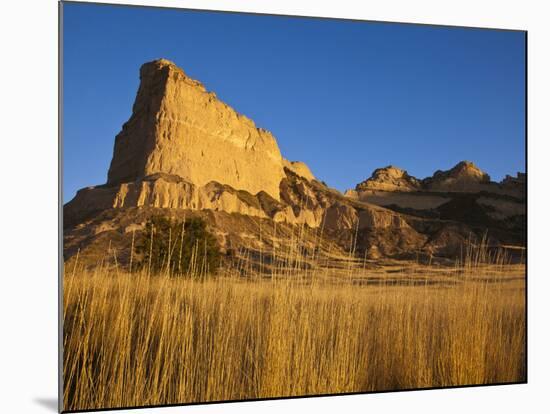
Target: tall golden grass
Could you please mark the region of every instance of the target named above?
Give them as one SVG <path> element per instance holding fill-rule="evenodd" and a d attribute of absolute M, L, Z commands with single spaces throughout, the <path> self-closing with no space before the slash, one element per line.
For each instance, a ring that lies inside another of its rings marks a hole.
<path fill-rule="evenodd" d="M 230 275 L 202 281 L 165 275 L 148 276 L 146 272 L 128 273 L 118 267 L 99 267 L 94 270 L 68 269 L 64 279 L 64 410 L 73 410 L 306 395 L 391 390 L 475 384 L 521 382 L 525 380 L 525 315 L 523 266 L 485 266 L 471 259 L 440 276 L 426 277 L 420 268 L 391 277 L 363 278 L 316 278 L 314 270 L 306 277 L 243 278 Z M 331 272 L 317 270 L 325 276 Z"/>

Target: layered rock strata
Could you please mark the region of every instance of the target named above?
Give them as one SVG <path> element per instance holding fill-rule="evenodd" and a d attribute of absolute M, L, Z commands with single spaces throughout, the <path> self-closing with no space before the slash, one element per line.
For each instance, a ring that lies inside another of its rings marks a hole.
<path fill-rule="evenodd" d="M 344 258 L 352 251 L 372 259 L 384 256 L 411 258 L 419 254 L 457 256 L 476 233 L 483 236 L 488 228 L 496 229 L 495 243 L 523 243 L 524 205 L 521 197 L 525 188 L 525 176 L 508 177 L 501 183 L 492 183 L 488 176 L 471 163 L 463 162 L 448 171 L 439 171 L 423 181 L 394 166 L 377 169 L 373 175 L 344 196 L 317 180 L 305 163 L 283 159 L 274 137 L 218 99 L 199 82 L 190 78 L 171 62 L 161 59 L 143 65 L 140 72 L 141 81 L 130 118 L 117 136 L 106 184 L 82 189 L 64 208 L 64 246 L 66 258 L 81 250 L 103 252 L 104 245 L 127 249 L 134 231 L 142 229 L 148 217 L 157 214 L 180 218 L 193 214 L 204 217 L 226 252 L 245 249 L 260 249 L 295 243 L 297 235 L 310 234 L 308 242 L 315 251 L 317 244 L 330 246 L 331 258 L 336 248 Z"/>
<path fill-rule="evenodd" d="M 218 99 L 214 93 L 210 92 L 199 82 L 190 78 L 172 62 L 161 59 L 142 65 L 140 72 L 140 84 L 131 116 L 115 139 L 114 153 L 108 174 L 107 184 L 111 185 L 135 181 L 154 174 L 162 173 L 177 176 L 187 182 L 200 187 L 213 181 L 229 185 L 238 190 L 244 190 L 254 194 L 264 191 L 275 199 L 279 199 L 279 185 L 284 176 L 282 157 L 275 138 L 266 130 L 256 127 L 253 121 L 242 115 Z"/>

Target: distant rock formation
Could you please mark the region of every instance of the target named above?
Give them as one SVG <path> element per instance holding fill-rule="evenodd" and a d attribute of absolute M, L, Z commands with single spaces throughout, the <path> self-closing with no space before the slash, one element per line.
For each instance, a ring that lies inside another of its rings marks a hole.
<path fill-rule="evenodd" d="M 370 178 L 357 185 L 355 190 L 358 191 L 372 190 L 391 191 L 416 191 L 420 189 L 422 183 L 417 179 L 409 175 L 406 171 L 394 166 L 387 166 L 387 167 L 376 169 Z"/>
<path fill-rule="evenodd" d="M 256 127 L 253 121 L 240 114 L 218 99 L 214 93 L 208 92 L 201 83 L 188 77 L 181 69 L 168 60 L 160 59 L 141 66 L 140 75 L 141 82 L 135 101 L 131 118 L 124 125 L 121 132 L 116 137 L 113 157 L 109 170 L 107 184 L 111 185 L 134 181 L 155 174 L 162 173 L 176 176 L 196 186 L 203 186 L 213 181 L 255 194 L 263 190 L 275 199 L 279 199 L 279 184 L 284 177 L 283 160 L 275 138 L 267 131 Z"/>
<path fill-rule="evenodd" d="M 469 193 L 487 192 L 497 194 L 503 194 L 521 198 L 525 192 L 526 182 L 526 175 L 520 172 L 516 178 L 508 176 L 500 183 L 491 181 L 490 176 L 479 168 L 471 161 L 461 161 L 449 170 L 444 171 L 438 170 L 430 177 L 419 179 L 410 175 L 404 170 L 394 166 L 390 166 L 374 170 L 370 178 L 358 184 L 354 190 L 347 190 L 346 195 L 352 198 L 361 199 L 361 193 L 370 193 L 378 191 L 385 192 L 431 192 L 444 193 L 448 192 Z"/>
<path fill-rule="evenodd" d="M 516 178 L 509 175 L 507 175 L 500 183 L 502 187 L 512 192 L 525 194 L 527 185 L 527 177 L 525 173 L 517 172 Z"/>
<path fill-rule="evenodd" d="M 468 232 L 472 231 L 472 227 L 464 227 L 464 224 L 477 228 L 497 229 L 503 239 L 512 235 L 512 239 L 523 240 L 526 223 L 526 175 L 519 172 L 516 178 L 508 176 L 500 183 L 491 181 L 489 176 L 471 162 L 463 161 L 446 171 L 437 171 L 430 177 L 421 180 L 408 175 L 406 171 L 392 166 L 375 170 L 370 178 L 358 184 L 355 189 L 346 191 L 345 195 L 348 199 L 384 207 L 397 212 L 427 219 L 446 220 L 462 224 L 445 226 L 444 230 L 440 229 L 430 235 L 430 241 L 424 249 L 432 248 L 440 254 L 450 254 L 467 239 Z"/>
<path fill-rule="evenodd" d="M 467 192 L 475 192 L 484 190 L 491 182 L 489 175 L 484 172 L 473 163 L 468 161 L 462 161 L 446 172 L 439 170 L 435 172 L 433 176 L 422 180 L 422 187 L 431 191 L 444 191 Z"/>

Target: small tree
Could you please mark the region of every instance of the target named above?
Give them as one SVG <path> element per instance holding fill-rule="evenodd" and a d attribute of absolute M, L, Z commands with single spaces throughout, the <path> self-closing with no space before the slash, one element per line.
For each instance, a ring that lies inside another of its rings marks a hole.
<path fill-rule="evenodd" d="M 197 218 L 191 218 L 185 221 L 172 220 L 162 216 L 154 216 L 147 221 L 145 230 L 139 238 L 136 244 L 136 251 L 141 257 L 138 263 L 139 268 L 146 269 L 152 274 L 166 272 L 172 275 L 180 275 L 201 278 L 216 273 L 219 267 L 221 257 L 219 247 L 215 238 L 207 229 L 204 220 Z"/>

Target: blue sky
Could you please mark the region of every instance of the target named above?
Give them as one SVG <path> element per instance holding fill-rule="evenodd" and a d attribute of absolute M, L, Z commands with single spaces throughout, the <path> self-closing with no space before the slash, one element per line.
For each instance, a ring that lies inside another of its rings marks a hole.
<path fill-rule="evenodd" d="M 190 76 L 199 80 L 220 98 L 275 135 L 285 159 L 305 161 L 317 177 L 340 190 L 351 188 L 369 176 L 375 168 L 393 164 L 420 178 L 430 175 L 437 169 L 448 169 L 461 160 L 471 160 L 497 180 L 525 169 L 525 58 L 525 36 L 522 32 L 254 15 L 69 3 L 65 3 L 63 21 L 63 122 L 64 202 L 69 201 L 80 187 L 105 183 L 116 135 L 129 117 L 139 82 L 139 67 L 145 62 L 162 57 L 173 61 Z"/>

